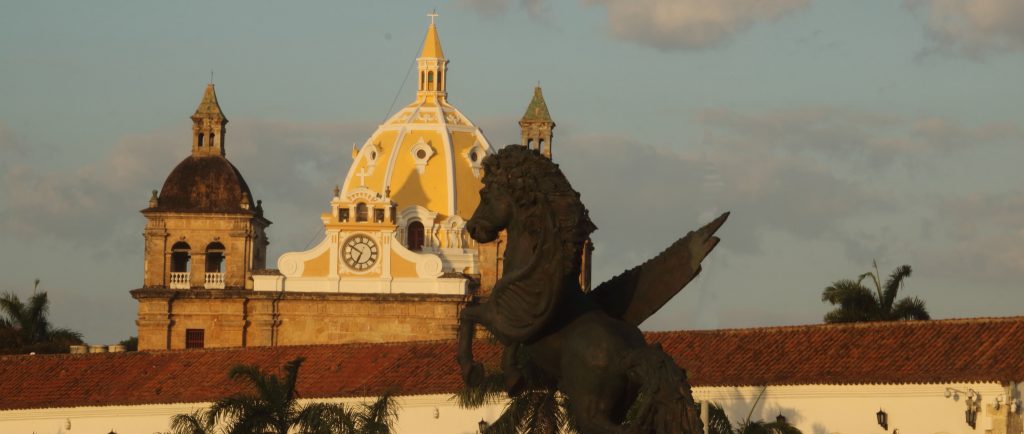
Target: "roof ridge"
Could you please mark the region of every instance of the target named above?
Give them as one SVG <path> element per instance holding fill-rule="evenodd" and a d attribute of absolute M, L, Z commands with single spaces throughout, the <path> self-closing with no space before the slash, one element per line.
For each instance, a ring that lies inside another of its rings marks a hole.
<path fill-rule="evenodd" d="M 985 317 L 951 318 L 924 320 L 909 320 L 833 323 L 802 324 L 774 326 L 707 329 L 691 329 L 677 330 L 645 331 L 645 334 L 670 334 L 683 332 L 688 333 L 748 333 L 772 331 L 797 331 L 827 328 L 880 328 L 926 326 L 934 324 L 989 323 L 1024 322 L 1024 316 L 1009 316 L 1005 317 Z"/>

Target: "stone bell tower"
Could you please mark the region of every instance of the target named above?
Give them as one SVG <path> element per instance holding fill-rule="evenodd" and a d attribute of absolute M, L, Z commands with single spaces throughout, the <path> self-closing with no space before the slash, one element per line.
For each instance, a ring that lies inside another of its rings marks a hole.
<path fill-rule="evenodd" d="M 241 341 L 240 337 L 229 336 L 242 333 L 243 323 L 214 316 L 191 315 L 189 302 L 177 299 L 204 298 L 209 305 L 224 292 L 253 289 L 252 270 L 265 268 L 267 240 L 266 228 L 272 223 L 264 217 L 261 201 L 253 201 L 252 194 L 240 172 L 225 156 L 226 119 L 219 105 L 212 82 L 206 88 L 201 102 L 193 115 L 191 154 L 179 163 L 167 177 L 159 193 L 154 190 L 147 208 L 141 211 L 146 219 L 143 287 L 131 292 L 139 302 L 138 333 L 140 349 L 165 349 L 208 346 L 222 340 Z M 186 331 L 190 334 L 191 344 L 187 344 Z M 204 311 L 196 304 L 195 311 Z"/>
<path fill-rule="evenodd" d="M 553 130 L 556 125 L 552 120 L 542 93 L 541 87 L 537 85 L 534 90 L 533 98 L 529 104 L 525 113 L 519 122 L 522 134 L 522 144 L 531 149 L 535 149 L 548 158 L 552 158 L 552 148 Z"/>

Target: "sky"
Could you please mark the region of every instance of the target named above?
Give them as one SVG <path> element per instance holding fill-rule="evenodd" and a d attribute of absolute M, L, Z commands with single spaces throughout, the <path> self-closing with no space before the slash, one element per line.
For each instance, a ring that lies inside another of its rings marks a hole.
<path fill-rule="evenodd" d="M 914 0 L 866 2 L 831 0 L 506 0 L 299 2 L 243 1 L 100 1 L 9 2 L 0 10 L 0 290 L 28 297 L 35 277 L 50 296 L 53 322 L 82 331 L 90 343 L 112 343 L 135 334 L 136 303 L 128 292 L 142 285 L 143 217 L 139 212 L 173 167 L 190 152 L 191 116 L 213 71 L 220 104 L 229 120 L 226 149 L 272 220 L 269 257 L 307 248 L 316 238 L 333 186 L 345 180 L 353 143 L 363 143 L 381 121 L 415 97 L 407 76 L 434 9 L 449 68 L 449 99 L 498 146 L 519 141 L 518 121 L 539 81 L 556 124 L 553 155 L 581 196 L 595 222 L 594 282 L 600 282 L 643 261 L 720 212 L 733 212 L 701 276 L 642 327 L 649 330 L 745 327 L 819 323 L 830 307 L 820 301 L 821 291 L 835 280 L 859 276 L 877 262 L 882 275 L 905 263 L 914 269 L 901 294 L 922 297 L 934 318 L 1024 315 L 1024 28 L 1024 4 L 1017 0 Z"/>

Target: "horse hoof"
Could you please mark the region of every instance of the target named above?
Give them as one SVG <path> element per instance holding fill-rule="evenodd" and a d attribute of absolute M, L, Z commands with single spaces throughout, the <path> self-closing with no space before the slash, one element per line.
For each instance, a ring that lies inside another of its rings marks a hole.
<path fill-rule="evenodd" d="M 466 385 L 472 387 L 478 386 L 483 382 L 485 373 L 483 365 L 477 362 L 473 362 L 473 363 L 465 365 L 464 364 L 461 370 L 463 380 Z"/>

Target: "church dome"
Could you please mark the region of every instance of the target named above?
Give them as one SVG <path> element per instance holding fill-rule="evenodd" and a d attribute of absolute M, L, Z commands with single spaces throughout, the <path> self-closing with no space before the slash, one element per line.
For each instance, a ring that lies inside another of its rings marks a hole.
<path fill-rule="evenodd" d="M 189 156 L 176 166 L 165 180 L 158 199 L 158 205 L 150 210 L 157 211 L 182 212 L 223 212 L 227 213 L 252 212 L 252 195 L 248 186 L 237 168 L 223 156 L 213 155 L 209 156 Z"/>
<path fill-rule="evenodd" d="M 482 174 L 481 160 L 493 150 L 481 130 L 447 100 L 446 86 L 448 61 L 444 58 L 435 26 L 431 24 L 428 29 L 422 52 L 418 60 L 418 88 L 416 100 L 382 123 L 359 150 L 353 149 L 354 160 L 345 179 L 342 195 L 364 188 L 388 195 L 401 210 L 417 206 L 437 214 L 436 219 L 440 221 L 456 216 L 467 221 L 478 206 Z"/>

